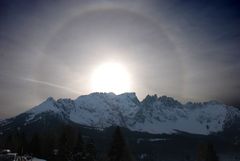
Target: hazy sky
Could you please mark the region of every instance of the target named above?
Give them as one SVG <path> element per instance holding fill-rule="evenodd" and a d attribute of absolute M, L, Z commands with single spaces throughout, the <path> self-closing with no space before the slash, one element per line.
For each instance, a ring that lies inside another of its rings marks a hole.
<path fill-rule="evenodd" d="M 0 7 L 0 118 L 12 116 L 24 111 L 41 102 L 49 96 L 56 98 L 75 98 L 80 95 L 92 92 L 90 85 L 91 74 L 98 65 L 107 62 L 117 62 L 123 65 L 131 75 L 132 83 L 132 89 L 141 100 L 148 94 L 169 95 L 183 102 L 188 101 L 205 101 L 214 99 L 232 105 L 240 106 L 240 2 L 236 0 L 211 0 L 192 1 L 188 0 L 78 0 L 55 0 L 51 1 L 37 0 L 0 0 Z"/>

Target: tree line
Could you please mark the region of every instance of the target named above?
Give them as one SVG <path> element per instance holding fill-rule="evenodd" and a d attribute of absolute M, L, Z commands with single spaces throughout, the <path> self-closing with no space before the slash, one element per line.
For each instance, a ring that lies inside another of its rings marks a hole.
<path fill-rule="evenodd" d="M 127 143 L 124 138 L 123 134 L 121 131 L 120 126 L 116 128 L 113 134 L 112 141 L 110 147 L 106 153 L 98 157 L 94 141 L 92 138 L 84 139 L 80 131 L 70 126 L 65 125 L 62 129 L 58 134 L 49 134 L 41 135 L 38 133 L 34 133 L 31 138 L 27 137 L 24 132 L 18 131 L 14 133 L 7 136 L 4 143 L 3 147 L 11 150 L 18 153 L 20 155 L 28 154 L 40 158 L 44 158 L 48 161 L 136 161 Z M 199 145 L 197 153 L 197 161 L 218 161 L 218 158 L 214 149 L 213 145 L 209 143 L 205 143 Z"/>

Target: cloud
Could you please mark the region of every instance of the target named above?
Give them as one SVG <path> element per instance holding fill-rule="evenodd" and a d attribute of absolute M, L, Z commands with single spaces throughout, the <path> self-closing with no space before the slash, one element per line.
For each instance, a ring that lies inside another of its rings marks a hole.
<path fill-rule="evenodd" d="M 30 78 L 21 78 L 22 80 L 30 82 L 39 84 L 51 87 L 62 89 L 67 91 L 70 92 L 78 94 L 80 94 L 80 92 L 64 86 L 57 84 L 52 83 L 50 82 L 39 80 L 34 79 Z"/>

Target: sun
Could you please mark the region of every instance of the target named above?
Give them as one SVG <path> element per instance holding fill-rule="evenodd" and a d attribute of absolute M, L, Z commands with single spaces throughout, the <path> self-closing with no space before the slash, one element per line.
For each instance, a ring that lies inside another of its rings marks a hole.
<path fill-rule="evenodd" d="M 122 64 L 118 63 L 114 63 L 110 62 L 111 63 L 104 63 L 95 68 L 95 69 L 92 74 L 91 79 L 91 90 L 94 92 L 113 92 L 117 94 L 118 94 L 131 91 L 131 78 L 129 73 L 127 69 Z"/>

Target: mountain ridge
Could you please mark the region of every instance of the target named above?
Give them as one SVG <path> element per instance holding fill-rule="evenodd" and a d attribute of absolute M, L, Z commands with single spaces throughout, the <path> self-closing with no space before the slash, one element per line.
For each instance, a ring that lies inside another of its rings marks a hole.
<path fill-rule="evenodd" d="M 60 99 L 56 100 L 51 97 L 47 98 L 44 102 L 21 114 L 12 118 L 0 121 L 0 127 L 4 127 L 14 122 L 19 116 L 23 117 L 22 123 L 24 122 L 23 126 L 37 120 L 41 120 L 42 118 L 38 116 L 44 113 L 51 113 L 59 117 L 66 122 L 70 121 L 82 125 L 102 129 L 112 126 L 121 126 L 133 131 L 146 132 L 154 134 L 164 134 L 162 133 L 171 134 L 180 131 L 196 134 L 208 135 L 212 133 L 222 132 L 225 129 L 230 127 L 234 122 L 240 118 L 240 110 L 234 107 L 225 105 L 216 101 L 212 101 L 201 103 L 192 103 L 190 102 L 183 104 L 171 97 L 163 96 L 159 97 L 156 95 L 147 95 L 141 102 L 139 100 L 134 92 L 121 94 L 117 95 L 113 93 L 100 93 L 96 92 L 88 95 L 84 95 L 80 96 L 74 100 L 70 99 Z"/>

